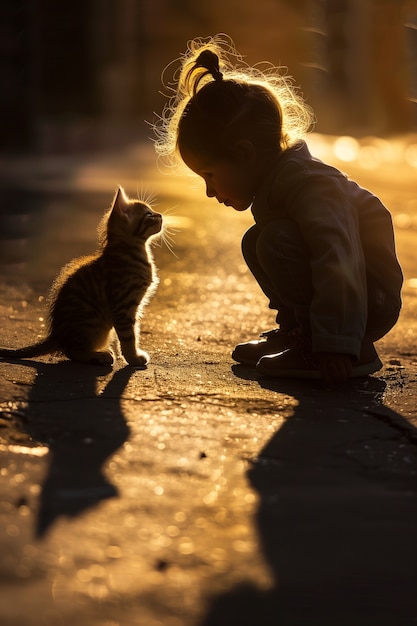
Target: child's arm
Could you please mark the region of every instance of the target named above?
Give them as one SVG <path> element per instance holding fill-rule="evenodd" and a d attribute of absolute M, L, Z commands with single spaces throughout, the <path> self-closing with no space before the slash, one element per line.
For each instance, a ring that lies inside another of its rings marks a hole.
<path fill-rule="evenodd" d="M 357 219 L 350 205 L 350 200 L 341 191 L 337 183 L 331 178 L 309 178 L 293 199 L 289 213 L 299 226 L 300 232 L 308 247 L 314 294 L 310 309 L 313 350 L 319 353 L 330 353 L 354 358 L 359 356 L 362 338 L 366 328 L 367 303 L 366 272 Z"/>

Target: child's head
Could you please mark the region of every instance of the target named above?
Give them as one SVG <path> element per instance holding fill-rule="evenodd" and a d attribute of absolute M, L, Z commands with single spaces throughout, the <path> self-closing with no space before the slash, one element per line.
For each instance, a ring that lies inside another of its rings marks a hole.
<path fill-rule="evenodd" d="M 229 43 L 218 36 L 206 42 L 199 40 L 190 43 L 188 52 L 182 59 L 177 91 L 165 109 L 157 129 L 156 151 L 161 156 L 178 157 L 206 180 L 207 196 L 216 196 L 219 201 L 241 210 L 248 207 L 256 189 L 257 182 L 267 166 L 279 153 L 297 141 L 310 128 L 312 117 L 310 110 L 292 88 L 290 81 L 270 66 L 267 73 L 245 65 Z M 210 188 L 210 181 L 215 179 L 217 183 Z"/>
<path fill-rule="evenodd" d="M 209 49 L 204 49 L 184 77 L 190 96 L 178 121 L 177 132 L 177 148 L 181 156 L 186 152 L 201 153 L 210 158 L 227 158 L 234 154 L 234 146 L 240 141 L 250 141 L 259 153 L 266 156 L 278 152 L 285 139 L 282 135 L 282 111 L 279 103 L 267 87 L 254 82 L 240 81 L 224 76 L 219 69 L 219 57 Z"/>
<path fill-rule="evenodd" d="M 156 149 L 160 156 L 182 156 L 183 151 L 194 151 L 211 158 L 228 158 L 233 153 L 235 143 L 242 141 L 251 141 L 260 159 L 264 159 L 279 152 L 295 142 L 307 132 L 312 122 L 311 111 L 293 89 L 290 79 L 279 74 L 276 68 L 270 67 L 264 73 L 257 67 L 251 68 L 245 64 L 224 36 L 217 36 L 206 41 L 198 40 L 192 41 L 186 54 L 182 57 L 177 91 L 165 109 L 160 124 L 155 126 L 157 134 Z"/>

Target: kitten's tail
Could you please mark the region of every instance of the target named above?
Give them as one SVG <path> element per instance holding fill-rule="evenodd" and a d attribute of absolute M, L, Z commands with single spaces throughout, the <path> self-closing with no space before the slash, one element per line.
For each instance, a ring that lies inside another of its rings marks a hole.
<path fill-rule="evenodd" d="M 50 354 L 56 352 L 57 350 L 55 343 L 50 336 L 35 344 L 17 349 L 0 348 L 0 357 L 4 359 L 15 359 L 30 358 Z"/>

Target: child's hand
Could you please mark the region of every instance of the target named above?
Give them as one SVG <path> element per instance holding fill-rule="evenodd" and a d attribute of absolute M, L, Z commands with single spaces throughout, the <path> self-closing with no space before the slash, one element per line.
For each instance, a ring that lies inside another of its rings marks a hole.
<path fill-rule="evenodd" d="M 347 354 L 327 353 L 318 353 L 318 357 L 323 381 L 326 386 L 333 387 L 341 384 L 342 383 L 346 383 L 352 372 L 352 360 Z"/>

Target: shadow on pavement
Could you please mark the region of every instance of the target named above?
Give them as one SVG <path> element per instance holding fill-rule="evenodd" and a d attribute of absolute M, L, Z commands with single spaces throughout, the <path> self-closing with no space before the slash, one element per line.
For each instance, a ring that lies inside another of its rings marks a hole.
<path fill-rule="evenodd" d="M 115 372 L 101 393 L 97 392 L 97 384 L 104 371 L 93 366 L 76 364 L 69 361 L 48 364 L 26 360 L 19 363 L 36 368 L 36 375 L 28 400 L 28 406 L 23 418 L 24 430 L 36 441 L 49 447 L 49 465 L 40 496 L 36 532 L 37 537 L 42 537 L 60 516 L 74 517 L 102 500 L 117 496 L 117 490 L 103 474 L 103 464 L 128 439 L 129 431 L 120 406 L 120 400 L 134 369 L 128 366 Z M 109 375 L 110 369 L 104 373 Z"/>
<path fill-rule="evenodd" d="M 233 366 L 235 375 L 256 380 L 261 386 L 293 397 L 299 402 L 293 414 L 266 444 L 252 464 L 247 477 L 259 496 L 256 524 L 264 558 L 272 574 L 273 587 L 265 591 L 251 584 L 238 586 L 214 600 L 202 626 L 410 626 L 417 622 L 417 543 L 415 532 L 417 521 L 417 432 L 402 416 L 383 405 L 384 381 L 374 378 L 354 382 L 344 391 L 325 391 L 318 383 L 260 378 L 242 366 Z"/>

